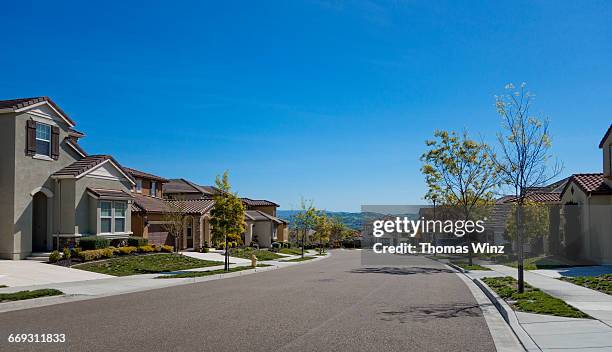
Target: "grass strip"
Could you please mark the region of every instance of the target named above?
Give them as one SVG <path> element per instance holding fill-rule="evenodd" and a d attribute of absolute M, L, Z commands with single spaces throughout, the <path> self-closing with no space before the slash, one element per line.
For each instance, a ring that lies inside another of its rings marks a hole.
<path fill-rule="evenodd" d="M 229 268 L 229 271 L 225 271 L 224 269 L 220 269 L 205 271 L 198 271 L 188 272 L 177 274 L 163 275 L 155 277 L 157 279 L 161 279 L 184 278 L 190 278 L 208 276 L 212 275 L 228 273 L 232 272 L 236 272 L 253 269 L 251 266 L 241 266 L 237 267 Z M 265 264 L 260 264 L 256 267 L 267 267 L 271 265 Z"/>
<path fill-rule="evenodd" d="M 300 262 L 314 259 L 317 257 L 311 256 L 304 256 L 306 257 L 301 257 L 287 260 L 283 260 L 283 262 Z"/>
<path fill-rule="evenodd" d="M 561 280 L 565 281 L 591 289 L 596 290 L 609 295 L 612 295 L 612 274 L 604 274 L 597 276 L 591 276 L 569 277 L 560 277 Z"/>
<path fill-rule="evenodd" d="M 451 262 L 455 265 L 465 270 L 470 271 L 479 271 L 477 270 L 486 271 L 490 271 L 491 269 L 486 267 L 480 266 L 482 265 L 474 264 L 470 265 L 466 263 L 458 262 Z"/>
<path fill-rule="evenodd" d="M 525 312 L 575 318 L 591 318 L 588 315 L 568 304 L 567 303 L 525 283 L 525 292 L 520 295 L 517 291 L 517 280 L 509 276 L 507 277 L 497 277 L 483 278 L 482 280 L 502 298 L 516 310 Z"/>
<path fill-rule="evenodd" d="M 22 291 L 11 293 L 0 293 L 0 303 L 12 301 L 16 301 L 37 298 L 41 297 L 50 296 L 62 295 L 64 292 L 54 289 L 37 289 L 39 290 L 26 291 Z"/>
<path fill-rule="evenodd" d="M 126 276 L 138 274 L 144 274 L 166 272 L 220 265 L 224 262 L 203 260 L 177 254 L 153 254 L 147 255 L 118 257 L 100 261 L 90 262 L 82 264 L 74 265 L 73 268 L 105 274 L 117 276 Z"/>
<path fill-rule="evenodd" d="M 246 259 L 251 259 L 251 255 L 254 253 L 258 261 L 274 260 L 286 257 L 267 250 L 256 250 L 249 248 L 245 249 L 234 249 L 230 250 L 230 256 L 235 257 Z"/>

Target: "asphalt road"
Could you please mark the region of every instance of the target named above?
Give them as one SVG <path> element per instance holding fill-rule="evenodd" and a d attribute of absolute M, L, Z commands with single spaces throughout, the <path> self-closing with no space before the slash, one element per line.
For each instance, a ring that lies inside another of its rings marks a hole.
<path fill-rule="evenodd" d="M 459 278 L 439 264 L 426 258 L 414 257 L 408 267 L 361 267 L 360 251 L 333 251 L 332 256 L 321 261 L 240 277 L 31 309 L 0 314 L 0 351 L 232 351 L 495 351 L 494 345 L 483 316 L 469 290 Z M 59 344 L 7 343 L 8 333 L 65 333 L 67 342 Z"/>

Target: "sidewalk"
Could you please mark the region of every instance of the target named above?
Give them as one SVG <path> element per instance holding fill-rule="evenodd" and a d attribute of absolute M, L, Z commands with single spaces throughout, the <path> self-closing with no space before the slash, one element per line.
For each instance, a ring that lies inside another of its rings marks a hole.
<path fill-rule="evenodd" d="M 608 295 L 547 276 L 541 274 L 525 271 L 525 280 L 528 284 L 564 301 L 589 315 L 595 319 L 581 319 L 561 317 L 513 311 L 520 325 L 542 351 L 612 351 L 612 296 Z M 509 276 L 517 278 L 517 269 L 502 265 L 485 265 L 493 271 L 470 271 L 467 275 L 473 278 L 479 278 L 501 276 Z"/>

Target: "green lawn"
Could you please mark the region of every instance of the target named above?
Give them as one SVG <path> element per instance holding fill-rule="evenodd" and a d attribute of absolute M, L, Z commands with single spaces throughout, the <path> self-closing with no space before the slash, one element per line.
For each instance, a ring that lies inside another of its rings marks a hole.
<path fill-rule="evenodd" d="M 562 300 L 549 295 L 540 290 L 525 283 L 525 292 L 521 294 L 517 293 L 517 281 L 511 277 L 493 277 L 481 279 L 498 294 L 502 298 L 508 302 L 515 310 L 532 313 L 575 318 L 590 318 L 587 314 L 569 305 Z"/>
<path fill-rule="evenodd" d="M 229 271 L 225 271 L 224 269 L 219 269 L 207 271 L 199 271 L 189 272 L 177 274 L 157 276 L 156 279 L 160 279 L 183 278 L 188 278 L 208 276 L 218 274 L 222 274 L 231 272 L 235 272 L 253 269 L 251 266 L 240 266 L 238 267 L 234 267 L 229 269 Z M 256 267 L 267 267 L 271 265 L 265 264 L 260 264 Z"/>
<path fill-rule="evenodd" d="M 566 281 L 582 286 L 605 293 L 612 296 L 612 274 L 603 274 L 605 275 L 593 276 L 569 277 L 564 277 L 559 279 Z"/>
<path fill-rule="evenodd" d="M 13 293 L 0 293 L 0 303 L 5 302 L 22 300 L 35 298 L 47 296 L 51 296 L 62 295 L 64 292 L 54 289 L 38 289 L 40 290 L 25 291 L 21 291 Z"/>
<path fill-rule="evenodd" d="M 287 260 L 283 260 L 283 262 L 298 262 L 310 260 L 317 258 L 313 256 L 303 256 L 305 257 L 301 257 Z"/>
<path fill-rule="evenodd" d="M 251 259 L 251 255 L 254 253 L 258 261 L 274 260 L 284 258 L 284 256 L 271 252 L 267 250 L 255 250 L 248 248 L 246 249 L 236 249 L 230 250 L 230 256 L 247 259 Z"/>
<path fill-rule="evenodd" d="M 283 254 L 292 255 L 301 255 L 302 253 L 302 252 L 301 248 L 283 248 L 279 250 L 279 253 Z M 305 250 L 305 254 L 306 253 L 309 251 Z"/>
<path fill-rule="evenodd" d="M 489 271 L 492 269 L 476 264 L 470 265 L 466 263 L 460 262 L 453 262 L 451 261 L 453 264 L 465 270 L 470 271 L 474 271 L 478 270 L 485 271 Z"/>
<path fill-rule="evenodd" d="M 203 267 L 222 265 L 224 262 L 202 260 L 189 257 L 178 254 L 154 254 L 150 255 L 130 256 L 111 258 L 111 259 L 86 263 L 72 266 L 73 268 L 117 276 L 126 276 L 138 274 L 144 274 L 166 272 Z"/>
<path fill-rule="evenodd" d="M 524 258 L 524 270 L 528 270 L 547 269 L 568 267 L 572 266 L 576 266 L 578 263 L 567 260 L 569 259 L 553 256 L 537 256 L 539 257 Z M 516 260 L 509 261 L 504 259 L 500 257 L 496 257 L 496 263 L 518 268 L 518 264 Z"/>

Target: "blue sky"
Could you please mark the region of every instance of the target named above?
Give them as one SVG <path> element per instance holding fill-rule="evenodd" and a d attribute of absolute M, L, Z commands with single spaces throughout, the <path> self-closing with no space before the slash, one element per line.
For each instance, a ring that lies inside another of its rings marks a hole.
<path fill-rule="evenodd" d="M 3 4 L 0 92 L 0 99 L 49 95 L 77 122 L 77 128 L 88 135 L 80 142 L 89 153 L 112 154 L 124 165 L 169 177 L 184 177 L 203 184 L 211 184 L 215 176 L 228 168 L 235 190 L 244 196 L 274 200 L 285 210 L 298 206 L 300 197 L 311 198 L 320 209 L 356 211 L 363 204 L 413 204 L 422 202 L 424 183 L 418 167 L 425 140 L 437 129 L 464 129 L 491 142 L 500 125 L 492 103 L 507 82 L 525 82 L 536 95 L 536 110 L 550 117 L 554 152 L 565 164 L 564 174 L 600 171 L 602 162 L 597 144 L 612 120 L 612 24 L 612 3 L 604 1 L 515 1 L 510 3 L 442 1 L 366 1 L 190 2 L 123 4 L 68 2 L 22 2 Z"/>

